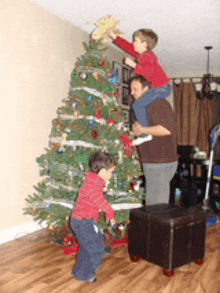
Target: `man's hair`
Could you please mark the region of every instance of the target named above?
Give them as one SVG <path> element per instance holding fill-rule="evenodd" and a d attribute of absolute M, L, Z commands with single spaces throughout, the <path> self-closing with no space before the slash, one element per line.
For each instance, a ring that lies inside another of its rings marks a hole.
<path fill-rule="evenodd" d="M 130 86 L 133 81 L 137 81 L 141 83 L 143 88 L 147 86 L 150 88 L 151 88 L 151 83 L 144 78 L 144 77 L 140 75 L 137 75 L 133 76 L 129 81 Z"/>
<path fill-rule="evenodd" d="M 114 166 L 116 166 L 116 163 L 114 158 L 111 154 L 104 152 L 95 152 L 91 157 L 89 161 L 89 166 L 92 172 L 95 173 L 99 173 L 99 171 L 103 168 L 107 170 Z"/>
<path fill-rule="evenodd" d="M 139 29 L 133 33 L 133 42 L 135 39 L 135 37 L 139 37 L 142 42 L 144 42 L 144 40 L 147 44 L 147 50 L 151 51 L 152 50 L 155 48 L 158 42 L 158 37 L 156 33 L 153 30 L 149 29 Z"/>

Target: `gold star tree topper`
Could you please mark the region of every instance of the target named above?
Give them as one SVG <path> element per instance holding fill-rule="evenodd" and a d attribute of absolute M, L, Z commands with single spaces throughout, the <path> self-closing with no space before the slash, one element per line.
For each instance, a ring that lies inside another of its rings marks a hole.
<path fill-rule="evenodd" d="M 102 39 L 102 43 L 103 42 L 107 43 L 110 38 L 109 34 L 108 36 L 108 31 L 112 31 L 117 35 L 123 35 L 123 32 L 120 30 L 116 29 L 116 25 L 117 27 L 120 23 L 120 20 L 116 20 L 115 15 L 111 14 L 113 15 L 110 15 L 103 17 L 100 19 L 94 22 L 90 22 L 89 24 L 94 25 L 98 26 L 97 27 L 92 33 L 91 35 L 92 39 L 97 40 L 97 41 Z"/>

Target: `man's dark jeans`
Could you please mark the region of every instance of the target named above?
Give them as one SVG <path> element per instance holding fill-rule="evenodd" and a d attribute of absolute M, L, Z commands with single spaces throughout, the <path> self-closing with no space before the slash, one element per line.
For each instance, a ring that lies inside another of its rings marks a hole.
<path fill-rule="evenodd" d="M 103 235 L 97 222 L 93 220 L 78 220 L 72 219 L 71 224 L 78 241 L 80 245 L 80 250 L 77 256 L 77 264 L 74 269 L 73 273 L 76 279 L 83 281 L 89 280 L 95 277 L 96 272 L 101 264 L 103 258 L 105 253 L 105 249 Z"/>

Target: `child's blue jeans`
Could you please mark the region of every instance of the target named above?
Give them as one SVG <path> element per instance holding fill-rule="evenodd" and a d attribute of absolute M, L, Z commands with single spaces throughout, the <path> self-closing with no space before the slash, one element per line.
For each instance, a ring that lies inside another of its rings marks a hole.
<path fill-rule="evenodd" d="M 96 272 L 101 264 L 103 258 L 105 254 L 104 237 L 97 222 L 93 220 L 78 220 L 72 219 L 71 224 L 78 241 L 80 245 L 80 250 L 77 256 L 77 264 L 74 268 L 73 273 L 77 280 L 85 281 L 91 279 L 95 276 Z"/>
<path fill-rule="evenodd" d="M 149 125 L 147 111 L 146 112 L 146 107 L 150 104 L 156 99 L 161 99 L 166 98 L 169 96 L 170 96 L 172 88 L 171 84 L 169 84 L 165 86 L 160 88 L 155 88 L 151 89 L 145 93 L 142 97 L 134 102 L 132 106 L 133 110 L 134 110 L 137 121 L 143 126 L 147 126 Z M 142 137 L 147 136 L 145 135 L 139 135 Z"/>

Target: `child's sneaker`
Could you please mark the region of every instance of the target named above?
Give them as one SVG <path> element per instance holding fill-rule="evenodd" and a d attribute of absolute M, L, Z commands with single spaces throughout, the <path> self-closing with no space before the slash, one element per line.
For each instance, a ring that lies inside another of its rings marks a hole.
<path fill-rule="evenodd" d="M 92 277 L 94 278 L 88 280 L 88 282 L 94 283 L 97 282 L 97 278 L 96 277 Z"/>
<path fill-rule="evenodd" d="M 87 280 L 77 280 L 75 276 L 73 269 L 71 273 L 72 277 L 73 277 L 78 281 L 83 282 L 81 283 L 88 282 L 93 283 L 97 282 L 97 278 L 95 277 L 92 278 Z"/>
<path fill-rule="evenodd" d="M 138 138 L 132 141 L 132 145 L 136 146 L 148 141 L 151 141 L 153 139 L 152 135 L 148 135 L 143 137 L 138 137 Z"/>

